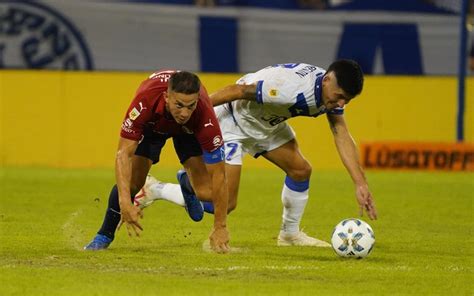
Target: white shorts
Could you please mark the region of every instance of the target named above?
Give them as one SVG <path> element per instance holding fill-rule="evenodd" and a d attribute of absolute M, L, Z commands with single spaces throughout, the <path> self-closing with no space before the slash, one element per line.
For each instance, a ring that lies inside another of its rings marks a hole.
<path fill-rule="evenodd" d="M 245 152 L 256 158 L 267 151 L 271 151 L 287 143 L 296 137 L 292 128 L 285 122 L 283 122 L 271 128 L 264 130 L 259 124 L 252 127 L 246 127 L 246 129 L 252 128 L 252 131 L 247 131 L 238 125 L 229 109 L 228 105 L 222 105 L 214 108 L 218 118 L 225 144 L 225 160 L 227 164 L 238 165 L 242 165 L 242 160 Z M 254 129 L 259 129 L 257 134 L 265 136 L 256 138 Z"/>

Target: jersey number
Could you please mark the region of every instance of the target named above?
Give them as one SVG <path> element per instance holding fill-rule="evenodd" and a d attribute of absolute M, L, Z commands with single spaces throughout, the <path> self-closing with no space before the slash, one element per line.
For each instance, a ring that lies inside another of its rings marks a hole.
<path fill-rule="evenodd" d="M 268 122 L 271 126 L 274 126 L 286 120 L 288 118 L 284 116 L 274 115 L 268 115 L 266 116 L 262 116 L 261 119 Z"/>
<path fill-rule="evenodd" d="M 226 143 L 226 146 L 230 148 L 231 148 L 231 149 L 227 155 L 226 158 L 226 160 L 230 161 L 237 150 L 238 146 L 238 144 L 236 143 Z"/>

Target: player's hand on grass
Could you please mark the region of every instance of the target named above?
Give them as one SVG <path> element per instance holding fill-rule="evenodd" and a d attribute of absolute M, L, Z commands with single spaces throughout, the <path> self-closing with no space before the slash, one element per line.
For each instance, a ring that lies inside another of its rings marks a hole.
<path fill-rule="evenodd" d="M 125 206 L 121 206 L 121 220 L 119 226 L 118 225 L 118 230 L 121 228 L 122 224 L 125 224 L 129 236 L 132 237 L 134 233 L 137 237 L 138 237 L 143 229 L 143 228 L 139 222 L 139 218 L 143 218 L 143 213 L 141 209 L 136 206 L 132 204 L 128 204 Z"/>
<path fill-rule="evenodd" d="M 230 249 L 229 244 L 229 233 L 226 227 L 221 227 L 217 228 L 214 228 L 212 232 L 209 237 L 210 241 L 210 246 L 213 251 L 219 253 L 225 253 L 229 252 Z"/>
<path fill-rule="evenodd" d="M 357 185 L 356 188 L 356 193 L 357 201 L 359 205 L 359 215 L 363 217 L 363 212 L 365 211 L 368 216 L 371 220 L 376 220 L 377 218 L 377 212 L 373 198 L 367 184 L 363 185 Z"/>

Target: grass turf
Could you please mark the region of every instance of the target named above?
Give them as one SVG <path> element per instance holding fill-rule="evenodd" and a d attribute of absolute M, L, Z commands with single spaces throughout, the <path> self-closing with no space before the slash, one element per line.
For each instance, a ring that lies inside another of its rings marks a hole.
<path fill-rule="evenodd" d="M 474 294 L 473 283 L 472 193 L 474 189 L 474 173 L 457 173 L 369 172 L 368 176 L 379 211 L 379 220 L 373 221 L 363 218 L 375 231 L 376 245 L 369 257 L 361 260 L 338 258 L 331 249 L 296 247 L 275 247 L 281 216 L 280 190 L 284 175 L 276 170 L 244 170 L 238 206 L 227 221 L 232 235 L 231 245 L 240 251 L 225 255 L 210 254 L 202 251 L 201 245 L 211 229 L 213 219 L 208 214 L 201 223 L 193 223 L 182 208 L 162 201 L 145 210 L 144 231 L 140 238 L 129 238 L 122 228 L 108 251 L 85 252 L 81 249 L 93 236 L 101 224 L 113 178 L 113 170 L 77 170 L 28 168 L 1 168 L 1 179 L 0 220 L 0 295 L 292 295 L 335 294 L 435 294 L 470 295 Z M 310 197 L 302 223 L 306 233 L 329 241 L 333 227 L 342 219 L 355 216 L 357 211 L 353 188 L 347 174 L 342 172 L 313 172 Z M 154 176 L 165 181 L 174 181 L 175 170 L 154 168 Z"/>

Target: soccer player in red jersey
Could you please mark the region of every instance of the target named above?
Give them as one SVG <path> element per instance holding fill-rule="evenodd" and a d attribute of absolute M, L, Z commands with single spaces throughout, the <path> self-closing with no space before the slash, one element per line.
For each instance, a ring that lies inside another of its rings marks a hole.
<path fill-rule="evenodd" d="M 178 178 L 187 211 L 193 220 L 198 221 L 202 219 L 203 209 L 198 199 L 212 201 L 215 207 L 215 214 L 213 230 L 209 236 L 212 249 L 217 252 L 228 252 L 229 235 L 226 226 L 228 195 L 225 173 L 223 143 L 220 127 L 207 93 L 196 75 L 188 72 L 169 70 L 154 73 L 140 85 L 123 121 L 115 163 L 116 184 L 111 191 L 107 210 L 102 226 L 95 237 L 84 249 L 89 250 L 106 249 L 113 240 L 117 226 L 125 225 L 130 236 L 134 234 L 138 236 L 143 229 L 139 221 L 142 214 L 141 209 L 132 203 L 135 195 L 143 186 L 151 166 L 159 161 L 161 150 L 167 139 L 172 138 L 176 152 L 185 170 L 178 172 Z"/>

